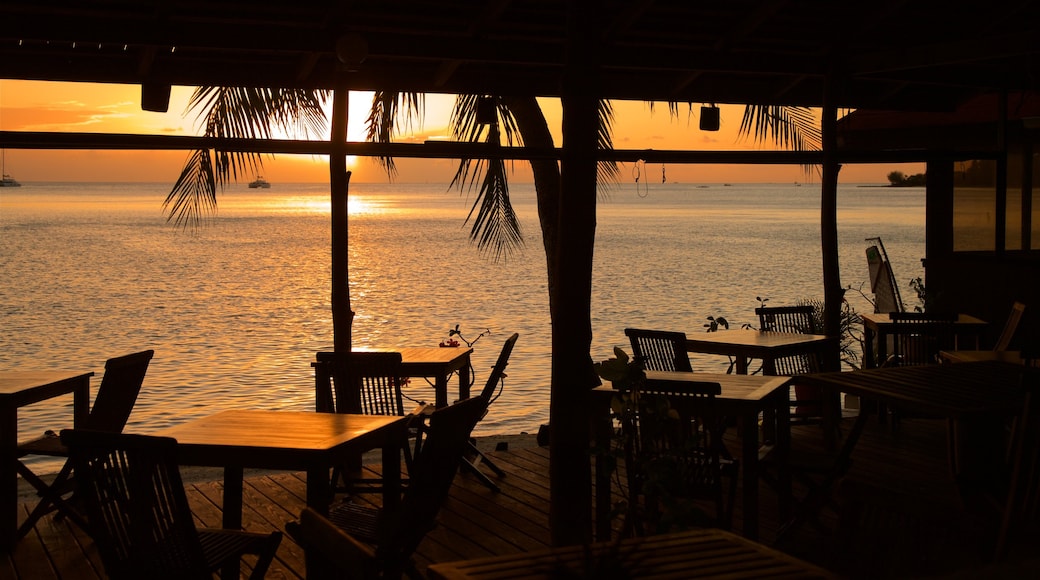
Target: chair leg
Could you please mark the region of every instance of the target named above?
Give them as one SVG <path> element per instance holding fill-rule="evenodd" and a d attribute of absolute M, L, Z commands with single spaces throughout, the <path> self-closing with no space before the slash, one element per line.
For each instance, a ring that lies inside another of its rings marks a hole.
<path fill-rule="evenodd" d="M 474 466 L 476 466 L 482 463 L 487 465 L 494 473 L 500 477 L 505 477 L 506 473 L 491 461 L 491 459 L 481 452 L 471 440 L 468 444 L 469 449 L 476 457 L 472 462 Z"/>
<path fill-rule="evenodd" d="M 485 474 L 479 470 L 477 466 L 464 457 L 461 460 L 461 466 L 464 470 L 469 472 L 476 476 L 477 478 L 494 492 L 500 492 L 501 490 L 498 485 Z"/>
<path fill-rule="evenodd" d="M 16 469 L 21 476 L 36 489 L 41 499 L 17 531 L 16 538 L 22 538 L 32 530 L 42 517 L 51 512 L 57 511 L 56 517 L 62 516 L 66 517 L 83 530 L 89 532 L 86 522 L 82 515 L 69 505 L 68 501 L 62 496 L 72 490 L 63 490 L 69 481 L 72 470 L 71 464 L 66 462 L 50 486 L 19 460 L 16 465 Z"/>

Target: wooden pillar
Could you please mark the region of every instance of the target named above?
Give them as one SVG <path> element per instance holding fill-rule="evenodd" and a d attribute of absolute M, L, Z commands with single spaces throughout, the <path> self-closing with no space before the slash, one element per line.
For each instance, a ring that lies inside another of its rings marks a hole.
<path fill-rule="evenodd" d="M 592 539 L 589 392 L 599 382 L 593 370 L 591 356 L 591 291 L 593 250 L 595 233 L 598 103 L 596 54 L 598 27 L 594 24 L 601 10 L 597 3 L 587 0 L 570 0 L 568 4 L 568 40 L 563 98 L 561 187 L 555 256 L 557 283 L 551 290 L 552 350 L 550 417 L 550 527 L 553 546 L 586 543 Z"/>
<path fill-rule="evenodd" d="M 821 126 L 823 155 L 821 197 L 821 226 L 822 264 L 825 310 L 824 331 L 827 336 L 835 337 L 840 335 L 841 308 L 844 295 L 840 275 L 837 226 L 837 188 L 840 165 L 837 160 L 837 143 L 836 134 L 837 110 L 834 104 L 835 78 L 830 74 L 826 81 Z M 836 348 L 824 357 L 823 364 L 824 370 L 840 370 L 839 354 Z"/>
<path fill-rule="evenodd" d="M 330 173 L 331 221 L 331 307 L 332 311 L 334 352 L 348 352 L 352 346 L 351 331 L 353 315 L 350 302 L 348 258 L 348 198 L 350 173 L 346 168 L 346 147 L 349 101 L 349 91 L 346 83 L 341 82 L 334 90 L 329 165 Z"/>

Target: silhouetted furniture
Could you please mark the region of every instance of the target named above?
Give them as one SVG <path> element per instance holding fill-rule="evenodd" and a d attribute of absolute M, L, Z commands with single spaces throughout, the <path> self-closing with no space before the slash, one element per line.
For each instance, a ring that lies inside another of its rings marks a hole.
<path fill-rule="evenodd" d="M 1008 349 L 1023 315 L 1026 307 L 1024 303 L 1016 301 L 1013 305 L 1010 313 L 1004 327 L 993 348 L 994 351 L 1004 351 Z"/>
<path fill-rule="evenodd" d="M 484 398 L 489 406 L 499 397 L 504 386 L 505 372 L 511 353 L 518 338 L 518 333 L 513 333 L 505 342 L 480 396 Z M 476 476 L 487 486 L 494 491 L 500 491 L 498 485 L 479 469 L 479 465 L 486 464 L 498 477 L 505 477 L 505 472 L 490 460 L 484 453 L 479 450 L 472 439 L 467 442 L 468 453 L 463 459 L 463 468 Z M 481 417 L 482 421 L 486 413 Z"/>
<path fill-rule="evenodd" d="M 802 376 L 806 383 L 833 391 L 855 395 L 868 402 L 874 400 L 915 413 L 945 418 L 953 422 L 949 434 L 949 454 L 951 473 L 962 487 L 969 487 L 991 478 L 993 459 L 1003 457 L 1002 449 L 994 448 L 989 440 L 976 438 L 979 431 L 971 426 L 979 422 L 987 423 L 995 417 L 1011 417 L 1018 413 L 1023 399 L 1022 374 L 1026 367 L 1021 364 L 988 361 L 940 365 L 928 365 L 867 369 L 845 372 L 829 372 Z M 856 424 L 866 419 L 868 406 L 862 406 Z M 855 446 L 842 450 L 851 455 Z"/>
<path fill-rule="evenodd" d="M 875 368 L 887 362 L 889 367 L 900 362 L 897 357 L 904 356 L 907 363 L 923 358 L 911 352 L 901 353 L 902 347 L 893 346 L 890 357 L 890 343 L 897 343 L 896 337 L 902 335 L 915 336 L 920 335 L 942 337 L 940 338 L 917 341 L 922 347 L 913 349 L 923 353 L 929 353 L 932 348 L 937 356 L 938 350 L 979 349 L 979 337 L 986 330 L 988 323 L 980 319 L 964 314 L 955 315 L 950 322 L 949 317 L 922 313 L 860 313 L 864 331 L 864 368 Z M 937 329 L 931 329 L 926 322 L 930 317 L 936 320 Z M 952 332 L 952 343 L 948 337 Z"/>
<path fill-rule="evenodd" d="M 458 375 L 458 399 L 470 398 L 471 376 L 471 367 L 470 356 L 473 349 L 468 347 L 443 348 L 439 347 L 402 347 L 394 350 L 402 355 L 403 377 L 434 379 L 435 404 L 438 408 L 448 405 L 448 380 L 454 374 Z M 312 366 L 315 370 L 316 410 L 320 412 L 332 412 L 334 405 L 331 383 L 332 377 L 332 368 L 328 362 L 336 357 L 337 353 L 325 352 L 318 352 Z"/>
<path fill-rule="evenodd" d="M 150 362 L 154 354 L 153 349 L 109 359 L 105 362 L 105 372 L 88 416 L 74 427 L 116 433 L 122 432 L 137 399 Z M 41 498 L 17 532 L 19 539 L 32 530 L 41 517 L 56 510 L 80 526 L 85 528 L 85 523 L 77 510 L 67 503 L 66 496 L 73 492 L 74 484 L 71 480 L 73 463 L 66 461 L 50 485 L 32 471 L 20 459 L 17 463 L 18 473 L 36 489 Z M 43 436 L 17 445 L 19 458 L 31 455 L 55 457 L 68 457 L 68 451 L 56 432 L 50 431 Z"/>
<path fill-rule="evenodd" d="M 421 578 L 411 559 L 416 548 L 425 536 L 436 524 L 437 515 L 448 494 L 461 462 L 471 431 L 486 410 L 486 401 L 481 397 L 473 397 L 434 411 L 428 416 L 429 422 L 422 427 L 425 431 L 421 448 L 413 463 L 410 481 L 398 505 L 376 509 L 366 505 L 344 502 L 331 508 L 328 519 L 351 539 L 370 544 L 376 559 L 376 568 L 386 578 L 397 578 L 404 574 L 416 578 Z M 320 570 L 329 565 L 316 544 L 306 544 L 306 532 L 301 534 L 299 523 L 289 522 L 286 527 L 291 536 L 301 539 L 308 551 L 308 573 L 313 566 Z"/>
<path fill-rule="evenodd" d="M 740 465 L 734 460 L 724 458 L 722 437 L 726 428 L 725 419 L 718 411 L 715 398 L 722 393 L 719 383 L 686 381 L 649 384 L 639 394 L 638 405 L 628 402 L 633 412 L 622 415 L 620 428 L 623 439 L 629 506 L 639 508 L 628 514 L 635 535 L 650 535 L 703 526 L 731 528 Z M 714 504 L 714 518 L 703 518 L 699 500 L 707 500 Z"/>
<path fill-rule="evenodd" d="M 894 312 L 889 314 L 894 327 L 889 334 L 893 341 L 892 353 L 882 364 L 882 366 L 905 366 L 939 363 L 939 351 L 957 348 L 954 326 L 958 315 L 953 315 L 911 312 Z"/>
<path fill-rule="evenodd" d="M 692 368 L 686 350 L 686 335 L 681 332 L 631 328 L 625 328 L 625 334 L 629 337 L 634 357 L 643 362 L 645 370 L 691 372 Z"/>
<path fill-rule="evenodd" d="M 463 561 L 430 564 L 428 576 L 434 580 L 499 580 L 507 578 L 517 580 L 555 578 L 684 578 L 711 579 L 758 578 L 837 578 L 834 574 L 824 569 L 726 531 L 717 529 L 698 529 L 676 533 L 626 539 L 619 542 L 600 542 L 587 546 L 573 545 Z"/>
<path fill-rule="evenodd" d="M 344 353 L 321 353 L 325 361 L 331 365 L 333 412 L 377 415 L 410 416 L 409 427 L 411 440 L 419 436 L 415 430 L 415 416 L 422 412 L 418 409 L 411 416 L 405 407 L 402 389 L 403 368 L 401 354 L 397 352 L 371 351 L 356 351 Z M 350 493 L 381 492 L 381 479 L 360 476 L 361 466 L 359 457 L 332 471 L 332 482 L 335 490 Z M 412 447 L 419 444 L 405 441 L 402 446 L 406 467 L 410 468 L 413 454 Z"/>
<path fill-rule="evenodd" d="M 646 371 L 648 389 L 681 390 L 684 384 L 718 383 L 722 392 L 715 397 L 716 410 L 724 416 L 737 418 L 741 444 L 740 458 L 740 474 L 742 485 L 742 510 L 741 533 L 752 540 L 758 537 L 759 511 L 759 457 L 763 449 L 759 442 L 765 439 L 773 442 L 774 453 L 779 457 L 785 457 L 790 445 L 790 428 L 788 422 L 789 400 L 788 377 L 710 373 Z M 612 487 L 610 462 L 597 460 L 595 468 L 595 486 L 596 540 L 606 540 L 611 537 L 610 514 L 612 507 Z M 611 449 L 613 430 L 609 406 L 617 391 L 607 384 L 591 390 L 590 404 L 593 408 L 595 445 L 597 449 Z M 791 507 L 784 502 L 790 497 L 790 490 L 781 495 L 780 512 L 786 517 Z M 779 486 L 791 482 L 785 472 L 780 474 Z M 760 416 L 772 417 L 773 421 L 759 425 Z"/>
<path fill-rule="evenodd" d="M 282 411 L 249 409 L 223 411 L 162 430 L 154 434 L 177 439 L 181 465 L 222 467 L 224 471 L 222 524 L 225 529 L 240 529 L 242 524 L 243 471 L 245 467 L 306 472 L 306 504 L 321 513 L 326 513 L 333 498 L 329 473 L 333 467 L 344 464 L 350 458 L 373 449 L 382 449 L 383 504 L 393 506 L 400 502 L 401 446 L 406 436 L 407 417 L 393 416 Z"/>
<path fill-rule="evenodd" d="M 319 513 L 310 508 L 305 508 L 301 511 L 299 522 L 287 522 L 286 529 L 293 539 L 306 550 L 309 556 L 305 575 L 308 580 L 339 580 L 345 578 L 360 580 L 380 580 L 383 576 L 375 549 L 345 532 Z"/>
<path fill-rule="evenodd" d="M 735 329 L 715 332 L 702 332 L 687 336 L 686 345 L 687 352 L 730 356 L 733 360 L 732 367 L 737 374 L 749 374 L 749 359 L 759 359 L 765 362 L 776 358 L 816 351 L 837 340 L 823 335 L 814 335 L 784 332 L 763 331 L 751 329 Z"/>
<path fill-rule="evenodd" d="M 89 412 L 89 392 L 91 372 L 47 371 L 0 371 L 0 549 L 12 548 L 17 538 L 18 524 L 18 408 L 73 392 L 73 414 L 74 426 L 83 423 Z"/>
<path fill-rule="evenodd" d="M 791 424 L 823 424 L 830 422 L 837 424 L 837 418 L 840 413 L 840 400 L 835 396 L 825 400 L 823 391 L 799 384 L 796 379 L 793 383 L 795 397 L 792 403 Z M 813 335 L 817 333 L 813 305 L 800 305 L 796 306 L 760 307 L 754 310 L 759 319 L 761 330 L 766 331 Z M 784 356 L 778 356 L 763 361 L 763 373 L 767 375 L 778 375 L 793 376 L 821 371 L 820 359 L 821 353 L 816 349 Z"/>
<path fill-rule="evenodd" d="M 249 578 L 263 578 L 274 556 L 282 536 L 279 531 L 264 534 L 230 530 L 196 528 L 179 471 L 176 440 L 170 438 L 79 430 L 61 431 L 62 441 L 66 444 L 75 469 L 77 494 L 84 502 L 89 526 L 107 575 L 112 578 L 206 578 L 229 563 L 238 570 L 243 555 L 257 556 Z"/>

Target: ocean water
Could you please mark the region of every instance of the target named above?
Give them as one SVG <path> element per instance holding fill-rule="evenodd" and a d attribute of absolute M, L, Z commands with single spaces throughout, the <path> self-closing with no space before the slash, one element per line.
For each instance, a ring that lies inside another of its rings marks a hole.
<path fill-rule="evenodd" d="M 96 387 L 108 357 L 150 348 L 156 352 L 127 430 L 147 432 L 232 407 L 298 410 L 313 409 L 313 353 L 333 347 L 329 291 L 329 206 L 327 185 L 274 183 L 270 190 L 250 190 L 243 182 L 218 195 L 218 212 L 195 233 L 167 224 L 161 208 L 169 183 L 28 183 L 0 193 L 0 369 L 94 370 Z M 526 234 L 525 249 L 498 263 L 468 241 L 470 199 L 439 184 L 352 184 L 350 204 L 350 277 L 356 347 L 436 346 L 457 323 L 467 340 L 489 330 L 474 346 L 475 389 L 481 388 L 505 338 L 514 331 L 521 334 L 508 367 L 504 392 L 477 430 L 476 435 L 532 433 L 549 420 L 550 330 L 545 265 L 531 184 L 513 184 L 512 199 Z M 725 316 L 734 327 L 754 322 L 758 296 L 775 306 L 822 296 L 818 184 L 734 184 L 621 185 L 600 195 L 592 304 L 594 360 L 608 359 L 615 345 L 629 349 L 622 329 L 637 326 L 703 332 L 707 316 Z M 839 242 L 842 282 L 856 311 L 872 310 L 858 290 L 869 293 L 865 238 L 882 237 L 908 307 L 917 303 L 907 282 L 924 274 L 924 190 L 845 184 L 839 188 Z M 21 409 L 20 438 L 70 424 L 70 396 Z M 695 370 L 725 371 L 726 358 L 691 355 Z M 419 378 L 406 391 L 414 399 L 432 400 L 432 389 Z"/>

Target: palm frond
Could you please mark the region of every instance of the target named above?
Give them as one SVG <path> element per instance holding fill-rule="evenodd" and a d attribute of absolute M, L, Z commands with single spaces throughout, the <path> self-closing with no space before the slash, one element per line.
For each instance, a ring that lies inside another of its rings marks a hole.
<path fill-rule="evenodd" d="M 197 226 L 205 216 L 209 215 L 216 208 L 215 184 L 211 158 L 208 150 L 196 150 L 191 154 L 175 184 L 163 203 L 163 208 L 167 213 L 167 221 L 174 221 L 179 227 Z"/>
<path fill-rule="evenodd" d="M 425 107 L 424 94 L 411 92 L 405 93 L 386 91 L 376 91 L 373 96 L 372 104 L 366 122 L 366 140 L 378 143 L 388 143 L 392 142 L 400 125 L 407 129 L 411 127 L 413 122 L 420 123 L 424 115 Z M 392 157 L 380 156 L 377 160 L 391 179 L 397 174 L 396 165 Z M 403 110 L 404 114 L 403 119 L 399 113 Z"/>
<path fill-rule="evenodd" d="M 329 95 L 329 91 L 315 91 L 299 89 L 275 89 L 228 87 L 199 87 L 190 98 L 186 113 L 194 111 L 204 122 L 206 137 L 264 139 L 270 138 L 274 129 L 279 128 L 290 134 L 323 134 L 328 124 L 323 105 Z M 184 227 L 191 225 L 197 226 L 202 217 L 213 211 L 216 206 L 216 191 L 243 172 L 259 173 L 263 165 L 262 158 L 258 153 L 231 152 L 219 150 L 210 151 L 195 151 L 187 160 L 179 178 L 164 203 L 169 219 Z"/>
<path fill-rule="evenodd" d="M 614 117 L 613 107 L 610 101 L 601 99 L 598 104 L 597 144 L 599 149 L 613 149 L 612 136 L 612 128 Z M 597 166 L 597 176 L 600 184 L 608 187 L 615 186 L 620 182 L 620 170 L 618 161 L 600 161 Z"/>
<path fill-rule="evenodd" d="M 490 160 L 480 190 L 466 221 L 473 220 L 469 239 L 476 241 L 479 249 L 492 254 L 495 262 L 508 257 L 523 246 L 522 228 L 510 202 L 504 162 L 500 160 Z"/>
<path fill-rule="evenodd" d="M 738 133 L 742 138 L 753 137 L 757 143 L 770 139 L 778 146 L 796 151 L 806 151 L 819 150 L 822 146 L 821 130 L 812 109 L 806 107 L 768 106 L 749 105 L 745 107 Z"/>
<path fill-rule="evenodd" d="M 479 180 L 480 187 L 465 223 L 472 221 L 470 239 L 476 242 L 479 249 L 491 253 L 495 261 L 507 257 L 524 246 L 522 228 L 510 203 L 508 180 L 505 161 L 501 159 L 462 159 L 449 187 L 473 189 Z M 451 120 L 452 135 L 455 139 L 471 142 L 484 142 L 500 146 L 503 133 L 508 144 L 522 144 L 522 137 L 513 114 L 499 99 L 492 96 L 471 94 L 458 96 L 452 111 Z M 491 99 L 495 102 L 496 120 L 489 124 L 479 123 L 478 108 L 484 99 Z"/>

